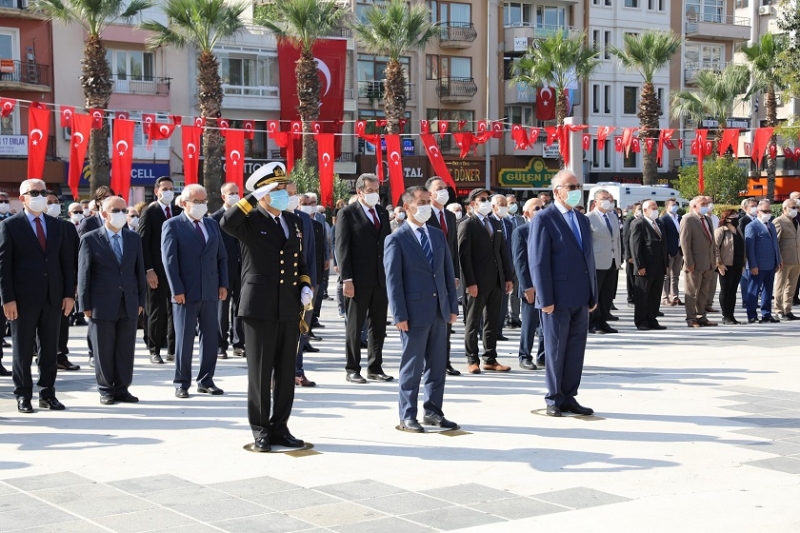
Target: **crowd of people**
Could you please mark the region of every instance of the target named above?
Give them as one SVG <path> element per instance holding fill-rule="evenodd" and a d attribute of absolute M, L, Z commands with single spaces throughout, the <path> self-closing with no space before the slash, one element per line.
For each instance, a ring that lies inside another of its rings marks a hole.
<path fill-rule="evenodd" d="M 519 328 L 518 367 L 524 371 L 545 370 L 547 415 L 594 412 L 576 402 L 588 334 L 616 334 L 614 309 L 620 270 L 625 269 L 628 304 L 634 308 L 634 327 L 643 331 L 667 329 L 658 322 L 662 306 L 683 306 L 689 328 L 711 327 L 717 286 L 723 324 L 736 324 L 737 292 L 749 323 L 793 321 L 800 273 L 800 235 L 797 216 L 800 193 L 793 193 L 774 218 L 769 200 L 745 199 L 739 210 L 727 209 L 715 215 L 711 197 L 693 197 L 684 215 L 673 198 L 660 207 L 652 200 L 626 207 L 627 219 L 609 191 L 598 189 L 582 211 L 583 190 L 575 175 L 563 170 L 552 179 L 552 189 L 520 204 L 517 197 L 474 188 L 462 206 L 439 176 L 406 190 L 399 206 L 383 208 L 377 175 L 361 174 L 351 201 L 338 203 L 330 224 L 314 193 L 299 194 L 279 162 L 262 166 L 247 180 L 245 193 L 233 182 L 221 187 L 223 207 L 209 214 L 207 192 L 201 185 L 186 185 L 176 198 L 173 180 L 163 176 L 154 183 L 155 202 L 130 206 L 107 187 L 98 188 L 92 201 L 71 203 L 62 219 L 59 200 L 41 180 L 25 180 L 19 187 L 23 211 L 11 214 L 9 196 L 0 192 L 0 297 L 11 332 L 13 355 L 10 373 L 0 362 L 0 376 L 12 375 L 19 413 L 33 413 L 32 359 L 38 363 L 39 408 L 64 410 L 55 393 L 56 370 L 79 370 L 68 358 L 69 325 L 88 325 L 89 366 L 94 366 L 101 405 L 138 402 L 131 392 L 137 331 L 141 328 L 152 365 L 173 364 L 175 397 L 187 399 L 194 380 L 197 394 L 223 395 L 214 381 L 217 359 L 246 356 L 248 371 L 248 415 L 256 451 L 268 451 L 274 446 L 303 447 L 287 428 L 296 387 L 314 387 L 303 366 L 303 353 L 320 351 L 313 346 L 331 271 L 338 274 L 336 301 L 346 329 L 344 370 L 346 381 L 355 385 L 395 380 L 384 370 L 383 349 L 389 323 L 399 330 L 402 349 L 399 372 L 399 430 L 420 433 L 426 425 L 452 430 L 459 425 L 445 417 L 443 407 L 445 376 L 461 375 L 450 355 L 454 342 L 463 342 L 467 373 L 509 372 L 512 368 L 498 360 L 497 341 L 507 340 L 503 328 Z M 463 340 L 454 339 L 452 326 L 460 313 L 465 324 Z M 199 368 L 193 373 L 194 341 L 199 336 Z M 421 425 L 417 400 L 421 383 L 425 391 Z M 678 281 L 683 275 L 685 290 L 681 301 Z M 366 372 L 361 369 L 363 349 L 367 351 Z"/>

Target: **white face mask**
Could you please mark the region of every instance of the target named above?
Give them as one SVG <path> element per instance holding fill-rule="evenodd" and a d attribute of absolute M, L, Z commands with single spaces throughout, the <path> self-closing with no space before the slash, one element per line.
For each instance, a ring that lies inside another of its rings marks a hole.
<path fill-rule="evenodd" d="M 421 205 L 416 207 L 416 211 L 413 215 L 416 221 L 422 224 L 426 223 L 429 219 L 431 214 L 431 205 Z"/>
<path fill-rule="evenodd" d="M 771 215 L 772 214 L 763 213 L 761 214 L 759 214 L 758 218 L 761 222 L 766 224 L 767 223 L 770 221 Z"/>
<path fill-rule="evenodd" d="M 167 205 L 171 204 L 174 198 L 174 191 L 168 190 L 160 192 L 162 193 L 159 199 L 162 204 Z"/>
<path fill-rule="evenodd" d="M 200 220 L 207 213 L 208 209 L 207 204 L 189 204 L 189 216 L 195 220 Z"/>
<path fill-rule="evenodd" d="M 602 200 L 600 206 L 602 210 L 608 211 L 612 210 L 614 205 L 614 202 L 609 200 Z"/>
<path fill-rule="evenodd" d="M 638 211 L 637 210 L 634 214 L 634 217 L 637 218 L 641 218 L 642 216 L 642 212 Z"/>
<path fill-rule="evenodd" d="M 134 228 L 138 228 L 139 218 L 137 217 L 131 217 L 129 221 L 129 225 Z"/>
<path fill-rule="evenodd" d="M 123 212 L 119 213 L 111 213 L 110 217 L 109 222 L 111 226 L 118 230 L 124 227 L 127 223 L 127 214 Z"/>
<path fill-rule="evenodd" d="M 498 206 L 497 211 L 496 213 L 499 218 L 506 218 L 508 215 L 508 207 L 502 206 Z"/>
<path fill-rule="evenodd" d="M 790 218 L 794 218 L 797 216 L 798 210 L 796 209 L 790 209 L 787 214 Z"/>
<path fill-rule="evenodd" d="M 41 213 L 47 209 L 47 197 L 37 196 L 39 197 L 29 197 L 27 202 L 27 206 L 30 211 L 34 213 Z"/>
<path fill-rule="evenodd" d="M 6 203 L 2 203 L 4 204 L 0 204 L 0 214 L 7 214 L 10 210 L 10 204 Z"/>
<path fill-rule="evenodd" d="M 317 212 L 317 208 L 316 206 L 308 205 L 302 205 L 304 206 L 300 206 L 301 211 L 312 216 L 316 214 Z"/>
<path fill-rule="evenodd" d="M 49 204 L 47 207 L 47 215 L 54 217 L 58 217 L 61 213 L 61 208 L 60 204 Z"/>
<path fill-rule="evenodd" d="M 758 215 L 758 211 L 757 207 L 751 207 L 749 211 L 749 215 L 752 217 L 756 217 Z"/>
<path fill-rule="evenodd" d="M 655 221 L 658 217 L 658 211 L 654 209 L 648 212 L 647 215 L 649 219 Z"/>
<path fill-rule="evenodd" d="M 449 191 L 446 189 L 442 189 L 438 191 L 437 191 L 435 199 L 437 203 L 441 205 L 445 205 L 449 199 Z"/>
<path fill-rule="evenodd" d="M 373 207 L 380 201 L 380 197 L 379 193 L 369 193 L 364 195 L 364 203 L 369 207 Z"/>
<path fill-rule="evenodd" d="M 230 207 L 231 206 L 235 205 L 236 203 L 240 201 L 240 196 L 237 194 L 226 195 L 226 205 Z"/>
<path fill-rule="evenodd" d="M 299 198 L 295 195 L 296 196 L 291 196 L 289 197 L 287 206 L 286 210 L 289 211 L 295 211 L 297 208 L 299 204 Z"/>
<path fill-rule="evenodd" d="M 709 203 L 708 206 L 709 213 L 713 213 L 714 205 L 713 203 Z"/>
<path fill-rule="evenodd" d="M 463 214 L 463 212 L 461 211 L 456 211 L 454 212 L 456 220 L 460 220 L 462 218 Z"/>
<path fill-rule="evenodd" d="M 676 214 L 679 208 L 680 207 L 676 204 L 674 204 L 670 206 L 669 211 L 670 213 L 675 214 Z"/>
<path fill-rule="evenodd" d="M 398 220 L 404 220 L 406 216 L 405 213 L 406 212 L 400 212 L 395 215 L 395 218 Z"/>
<path fill-rule="evenodd" d="M 480 214 L 485 216 L 491 213 L 492 209 L 492 204 L 488 201 L 484 201 L 486 202 L 480 203 L 479 202 L 478 211 Z"/>
<path fill-rule="evenodd" d="M 70 219 L 74 224 L 78 224 L 84 219 L 84 215 L 82 213 L 79 213 L 71 215 Z"/>

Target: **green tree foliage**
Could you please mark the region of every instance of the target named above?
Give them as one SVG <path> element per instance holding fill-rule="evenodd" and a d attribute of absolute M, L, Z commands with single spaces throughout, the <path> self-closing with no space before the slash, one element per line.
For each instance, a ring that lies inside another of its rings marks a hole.
<path fill-rule="evenodd" d="M 740 204 L 739 192 L 747 189 L 748 176 L 745 169 L 739 166 L 735 159 L 725 157 L 721 157 L 710 161 L 706 161 L 704 165 L 704 179 L 705 195 L 710 196 L 719 204 Z M 683 198 L 690 199 L 700 194 L 698 184 L 698 169 L 696 165 L 682 167 L 679 171 L 679 178 L 675 186 Z"/>

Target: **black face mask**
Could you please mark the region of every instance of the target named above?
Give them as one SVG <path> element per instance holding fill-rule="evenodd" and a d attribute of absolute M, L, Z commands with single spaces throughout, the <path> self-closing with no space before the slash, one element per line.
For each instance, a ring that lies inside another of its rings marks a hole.
<path fill-rule="evenodd" d="M 737 217 L 732 217 L 728 219 L 728 223 L 737 224 L 739 220 L 739 218 Z"/>

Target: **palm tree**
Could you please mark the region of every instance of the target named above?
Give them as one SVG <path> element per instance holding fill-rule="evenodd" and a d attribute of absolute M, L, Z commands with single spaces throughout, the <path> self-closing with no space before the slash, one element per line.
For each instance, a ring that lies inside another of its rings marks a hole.
<path fill-rule="evenodd" d="M 639 139 L 658 138 L 660 127 L 661 103 L 654 88 L 653 81 L 655 74 L 670 63 L 671 59 L 681 46 L 683 38 L 672 32 L 646 31 L 639 34 L 625 34 L 623 48 L 611 47 L 610 53 L 617 57 L 621 67 L 638 72 L 642 77 L 644 82 L 641 90 L 638 115 L 640 122 Z M 657 183 L 658 171 L 655 151 L 649 152 L 645 150 L 643 156 L 643 183 L 649 186 Z"/>
<path fill-rule="evenodd" d="M 221 205 L 220 188 L 222 181 L 222 139 L 217 120 L 221 115 L 223 93 L 219 62 L 212 49 L 223 39 L 234 36 L 244 28 L 240 17 L 249 5 L 244 3 L 235 4 L 220 0 L 166 0 L 162 8 L 169 21 L 168 27 L 156 21 L 149 20 L 142 23 L 140 28 L 154 33 L 146 42 L 150 48 L 169 46 L 181 48 L 191 45 L 197 49 L 197 75 L 198 97 L 201 114 L 206 120 L 206 128 L 203 133 L 203 148 L 204 156 L 203 169 L 204 185 L 207 190 L 210 208 L 215 209 Z"/>
<path fill-rule="evenodd" d="M 303 133 L 303 160 L 307 168 L 318 168 L 316 143 L 313 136 L 313 122 L 319 118 L 320 92 L 320 84 L 316 60 L 313 54 L 313 48 L 316 41 L 332 32 L 339 24 L 345 13 L 333 0 L 280 0 L 274 4 L 274 14 L 276 20 L 258 19 L 257 22 L 274 32 L 279 40 L 285 40 L 300 49 L 300 58 L 297 62 L 295 73 L 297 81 L 298 111 L 302 121 Z"/>
<path fill-rule="evenodd" d="M 428 8 L 423 4 L 409 5 L 405 0 L 392 0 L 387 4 L 374 4 L 365 12 L 363 20 L 356 21 L 352 26 L 357 38 L 369 52 L 389 58 L 385 71 L 384 90 L 384 108 L 387 122 L 386 133 L 393 134 L 400 133 L 400 120 L 404 117 L 408 96 L 406 92 L 407 78 L 399 59 L 413 48 L 423 49 L 430 40 L 439 35 L 440 29 L 430 23 Z"/>
<path fill-rule="evenodd" d="M 784 46 L 785 40 L 782 36 L 777 36 L 767 32 L 756 42 L 751 45 L 742 45 L 739 51 L 744 55 L 751 68 L 751 86 L 745 98 L 751 98 L 755 93 L 763 92 L 766 112 L 766 127 L 777 127 L 777 108 L 776 91 L 782 91 L 787 89 L 788 85 L 785 80 L 780 74 L 779 55 Z M 773 200 L 775 186 L 776 160 L 768 156 L 767 162 L 768 198 Z M 777 136 L 773 135 L 770 139 L 770 144 L 777 143 Z"/>
<path fill-rule="evenodd" d="M 65 24 L 77 23 L 87 32 L 82 61 L 82 69 L 80 79 L 84 94 L 86 108 L 107 109 L 112 92 L 113 82 L 111 70 L 106 57 L 106 49 L 101 35 L 107 26 L 118 21 L 128 21 L 152 5 L 151 0 L 34 0 L 31 5 L 32 9 L 42 13 L 51 20 L 57 20 Z M 90 166 L 90 188 L 92 192 L 102 185 L 108 185 L 110 181 L 110 169 L 108 139 L 109 135 L 109 125 L 104 119 L 102 129 L 92 129 L 88 151 Z"/>

